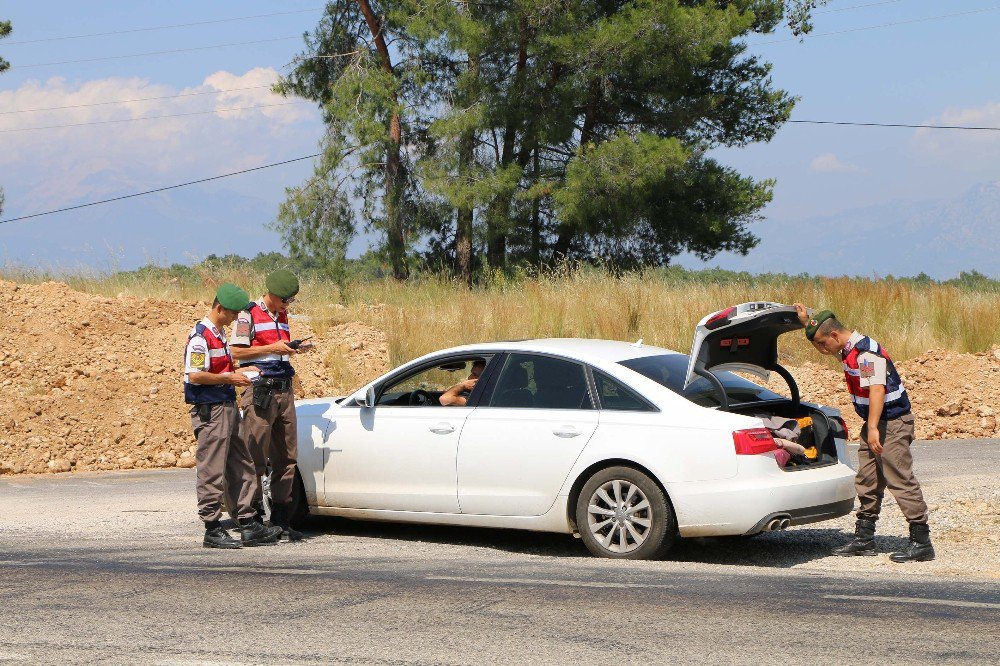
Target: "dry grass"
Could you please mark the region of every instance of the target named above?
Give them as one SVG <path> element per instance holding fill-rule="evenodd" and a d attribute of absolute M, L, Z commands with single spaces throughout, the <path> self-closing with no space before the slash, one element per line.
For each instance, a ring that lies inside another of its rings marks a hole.
<path fill-rule="evenodd" d="M 1000 311 L 995 294 L 963 292 L 952 287 L 931 286 L 923 287 L 853 279 L 793 280 L 782 282 L 707 284 L 666 282 L 653 273 L 615 277 L 582 272 L 510 282 L 500 281 L 470 292 L 451 282 L 437 279 L 401 285 L 390 281 L 357 285 L 351 291 L 350 311 L 389 333 L 391 361 L 399 362 L 445 346 L 488 340 L 546 337 L 589 337 L 628 340 L 642 339 L 647 343 L 683 351 L 689 350 L 694 326 L 705 314 L 753 299 L 789 303 L 800 301 L 814 307 L 830 307 L 845 322 L 882 341 L 900 361 L 936 347 L 965 352 L 982 351 L 1000 342 Z M 794 365 L 817 356 L 802 336 L 786 336 L 781 352 L 785 362 Z M 365 303 L 382 303 L 384 308 L 373 310 L 357 307 Z"/>
<path fill-rule="evenodd" d="M 447 277 L 425 277 L 401 284 L 391 280 L 350 283 L 345 294 L 331 282 L 306 279 L 295 310 L 308 316 L 319 330 L 352 319 L 375 325 L 388 334 L 391 363 L 395 364 L 443 347 L 480 341 L 544 337 L 588 337 L 629 340 L 643 339 L 647 343 L 687 352 L 696 322 L 707 313 L 741 302 L 764 300 L 832 308 L 844 322 L 882 341 L 898 360 L 908 359 L 934 347 L 963 352 L 983 351 L 1000 342 L 1000 310 L 997 293 L 966 291 L 949 286 L 908 284 L 890 280 L 834 279 L 798 279 L 738 280 L 722 284 L 667 280 L 656 270 L 617 277 L 598 272 L 565 270 L 555 274 L 514 279 L 497 274 L 483 286 L 469 292 Z M 263 276 L 242 268 L 199 274 L 196 280 L 179 280 L 168 272 L 101 276 L 76 275 L 60 278 L 79 290 L 111 296 L 123 293 L 144 298 L 210 301 L 215 285 L 228 280 L 244 286 L 252 295 L 262 290 Z M 818 357 L 801 336 L 786 336 L 781 350 L 784 362 L 793 365 Z M 12 275 L 8 278 L 35 281 L 31 275 Z"/>

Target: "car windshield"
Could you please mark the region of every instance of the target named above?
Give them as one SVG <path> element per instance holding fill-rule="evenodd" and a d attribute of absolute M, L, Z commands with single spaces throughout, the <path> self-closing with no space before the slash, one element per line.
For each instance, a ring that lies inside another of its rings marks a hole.
<path fill-rule="evenodd" d="M 699 405 L 707 407 L 717 407 L 721 404 L 717 390 L 707 379 L 700 376 L 685 389 L 683 388 L 689 357 L 683 354 L 667 354 L 630 359 L 618 362 L 622 365 L 643 375 Z M 785 400 L 785 397 L 753 382 L 727 371 L 718 371 L 713 373 L 721 382 L 726 392 L 730 405 L 771 400 Z"/>

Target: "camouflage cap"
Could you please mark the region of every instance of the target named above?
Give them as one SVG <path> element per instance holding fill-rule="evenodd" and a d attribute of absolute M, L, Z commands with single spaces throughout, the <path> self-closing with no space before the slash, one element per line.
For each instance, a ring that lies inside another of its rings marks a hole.
<path fill-rule="evenodd" d="M 299 290 L 299 282 L 296 276 L 289 270 L 281 269 L 271 273 L 266 280 L 266 287 L 268 292 L 279 298 L 284 299 L 290 298 L 296 295 Z"/>
<path fill-rule="evenodd" d="M 235 311 L 240 311 L 246 308 L 249 304 L 250 300 L 247 292 L 233 283 L 225 283 L 219 286 L 215 298 L 224 309 Z"/>
<path fill-rule="evenodd" d="M 823 322 L 829 319 L 835 318 L 834 313 L 830 310 L 823 310 L 813 315 L 812 315 L 805 328 L 805 333 L 808 340 L 812 341 L 818 329 Z"/>

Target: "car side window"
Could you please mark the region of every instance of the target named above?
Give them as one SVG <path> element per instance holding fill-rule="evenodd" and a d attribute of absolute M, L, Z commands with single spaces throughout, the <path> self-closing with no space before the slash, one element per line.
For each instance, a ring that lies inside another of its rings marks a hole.
<path fill-rule="evenodd" d="M 551 357 L 531 354 L 513 353 L 508 356 L 498 377 L 489 403 L 489 407 L 551 409 L 593 409 L 584 366 L 572 361 Z"/>
<path fill-rule="evenodd" d="M 451 390 L 460 400 L 457 404 L 464 404 L 475 384 L 472 380 L 477 380 L 491 357 L 478 355 L 469 358 L 453 359 L 417 371 L 394 380 L 384 388 L 376 403 L 379 406 L 442 406 L 442 397 Z"/>
<path fill-rule="evenodd" d="M 607 410 L 630 411 L 654 411 L 647 401 L 642 398 L 632 390 L 600 371 L 593 370 L 594 379 L 601 408 Z"/>

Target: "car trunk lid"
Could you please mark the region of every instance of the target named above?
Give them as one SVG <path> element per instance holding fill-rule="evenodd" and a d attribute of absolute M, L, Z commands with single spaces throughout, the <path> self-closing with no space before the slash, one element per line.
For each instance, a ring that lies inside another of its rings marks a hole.
<path fill-rule="evenodd" d="M 791 388 L 794 402 L 798 403 L 798 390 L 790 374 L 778 362 L 777 340 L 781 334 L 804 328 L 797 316 L 794 307 L 778 303 L 757 301 L 734 306 L 705 316 L 696 327 L 685 380 L 685 388 L 700 376 L 718 384 L 713 371 L 740 371 L 757 375 L 766 381 L 771 371 L 777 372 L 785 378 Z"/>

